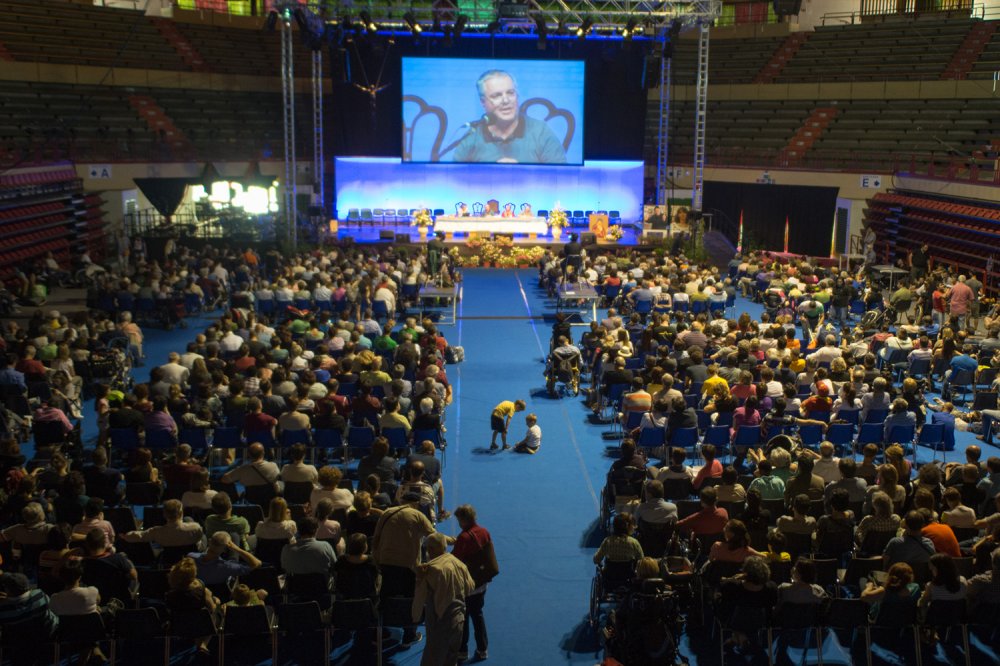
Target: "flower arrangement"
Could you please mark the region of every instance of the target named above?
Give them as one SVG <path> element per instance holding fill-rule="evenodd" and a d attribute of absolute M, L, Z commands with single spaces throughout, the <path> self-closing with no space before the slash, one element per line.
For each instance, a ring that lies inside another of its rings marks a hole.
<path fill-rule="evenodd" d="M 431 216 L 429 210 L 425 208 L 418 211 L 413 217 L 410 226 L 425 227 L 431 226 L 432 222 Z"/>
<path fill-rule="evenodd" d="M 551 210 L 547 219 L 547 223 L 550 228 L 557 228 L 561 229 L 567 227 L 570 223 L 565 211 L 557 207 L 556 207 Z"/>
<path fill-rule="evenodd" d="M 477 267 L 485 264 L 495 266 L 499 268 L 513 268 L 521 266 L 532 266 L 537 264 L 545 254 L 544 248 L 537 246 L 528 247 L 514 246 L 510 238 L 504 237 L 499 237 L 495 239 L 483 238 L 470 238 L 465 245 L 474 252 L 470 255 L 465 255 L 456 247 L 451 248 L 448 252 L 457 265 L 464 267 Z"/>
<path fill-rule="evenodd" d="M 620 225 L 611 225 L 608 229 L 606 235 L 606 239 L 612 241 L 617 241 L 624 237 L 624 233 Z"/>

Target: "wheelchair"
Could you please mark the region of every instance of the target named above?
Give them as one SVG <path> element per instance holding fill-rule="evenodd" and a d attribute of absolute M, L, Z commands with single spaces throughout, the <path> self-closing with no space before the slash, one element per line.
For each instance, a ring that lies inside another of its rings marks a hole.
<path fill-rule="evenodd" d="M 635 571 L 635 561 L 613 561 L 607 560 L 603 563 L 597 565 L 591 588 L 589 619 L 591 627 L 596 627 L 600 617 L 602 607 L 608 604 L 620 604 L 626 597 L 629 591 Z"/>
<path fill-rule="evenodd" d="M 634 581 L 618 609 L 610 614 L 608 624 L 604 632 L 606 653 L 623 663 L 632 666 L 671 666 L 687 663 L 679 660 L 678 640 L 683 628 L 683 621 L 681 617 L 681 597 L 664 579 L 654 578 Z"/>
<path fill-rule="evenodd" d="M 568 391 L 571 396 L 577 396 L 579 392 L 581 358 L 580 354 L 562 355 L 552 352 L 547 360 L 545 372 L 547 390 L 552 397 L 560 397 L 559 384 L 563 391 Z"/>
<path fill-rule="evenodd" d="M 634 467 L 626 467 L 619 470 L 612 469 L 608 474 L 605 486 L 601 492 L 601 509 L 600 522 L 606 533 L 609 529 L 619 501 L 627 501 L 640 498 L 643 485 L 646 479 L 646 469 Z"/>

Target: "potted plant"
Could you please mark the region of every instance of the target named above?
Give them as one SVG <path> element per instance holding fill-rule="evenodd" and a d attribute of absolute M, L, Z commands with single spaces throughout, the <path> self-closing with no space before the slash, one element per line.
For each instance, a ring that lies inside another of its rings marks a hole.
<path fill-rule="evenodd" d="M 411 222 L 411 226 L 417 226 L 419 235 L 423 238 L 427 236 L 428 230 L 432 223 L 432 221 L 429 210 L 425 208 L 418 211 L 413 217 Z"/>
<path fill-rule="evenodd" d="M 564 210 L 557 207 L 550 211 L 547 221 L 548 226 L 550 227 L 553 239 L 557 239 L 561 237 L 562 231 L 569 224 L 569 220 Z"/>

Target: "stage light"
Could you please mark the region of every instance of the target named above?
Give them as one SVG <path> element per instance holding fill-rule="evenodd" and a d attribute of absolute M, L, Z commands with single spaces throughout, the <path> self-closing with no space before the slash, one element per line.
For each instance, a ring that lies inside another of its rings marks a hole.
<path fill-rule="evenodd" d="M 538 40 L 537 46 L 539 50 L 544 50 L 547 45 L 547 26 L 545 17 L 539 14 L 535 14 L 533 18 L 536 25 L 536 33 Z"/>
<path fill-rule="evenodd" d="M 637 22 L 634 18 L 629 18 L 622 32 L 623 39 L 627 41 L 631 41 L 634 34 L 636 30 Z"/>
<path fill-rule="evenodd" d="M 370 15 L 367 11 L 361 11 L 360 16 L 361 20 L 365 28 L 370 34 L 374 34 L 378 31 L 378 27 L 373 21 Z"/>
<path fill-rule="evenodd" d="M 468 21 L 468 17 L 464 14 L 459 14 L 453 26 L 453 38 L 457 40 L 461 37 L 464 30 L 466 26 Z"/>
<path fill-rule="evenodd" d="M 416 36 L 422 33 L 422 28 L 416 20 L 415 16 L 412 11 L 403 14 L 403 18 L 406 24 L 409 28 L 413 36 Z"/>
<path fill-rule="evenodd" d="M 499 20 L 494 20 L 488 24 L 486 29 L 489 35 L 494 35 L 501 29 L 501 25 Z"/>
<path fill-rule="evenodd" d="M 565 17 L 558 20 L 556 29 L 555 34 L 558 36 L 562 36 L 567 34 L 567 23 Z"/>
<path fill-rule="evenodd" d="M 577 29 L 576 33 L 577 37 L 581 39 L 585 39 L 587 35 L 590 31 L 593 25 L 593 20 L 587 16 L 583 21 Z"/>

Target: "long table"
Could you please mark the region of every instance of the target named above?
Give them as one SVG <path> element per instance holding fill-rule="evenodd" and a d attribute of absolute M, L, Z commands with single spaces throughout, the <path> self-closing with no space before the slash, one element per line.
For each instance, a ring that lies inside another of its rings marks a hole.
<path fill-rule="evenodd" d="M 507 233 L 528 234 L 533 237 L 548 233 L 548 226 L 544 217 L 459 216 L 437 216 L 433 227 L 435 232 L 444 232 L 449 239 L 453 233 L 469 233 L 473 232 L 494 233 Z"/>
<path fill-rule="evenodd" d="M 573 310 L 579 312 L 586 312 L 586 310 L 580 310 L 573 306 L 580 302 L 590 302 L 591 321 L 597 321 L 597 304 L 601 297 L 594 286 L 582 283 L 565 283 L 559 285 L 557 292 L 557 313 L 561 312 L 568 306 Z M 586 320 L 581 323 L 572 325 L 590 325 Z"/>
<path fill-rule="evenodd" d="M 438 323 L 443 324 L 454 324 L 457 320 L 457 304 L 461 296 L 461 288 L 460 284 L 456 284 L 451 287 L 442 287 L 431 284 L 426 284 L 419 289 L 418 294 L 418 300 L 421 320 L 423 319 L 424 311 L 424 300 L 441 299 L 451 302 L 451 314 L 450 321 L 445 315 L 440 319 Z"/>

